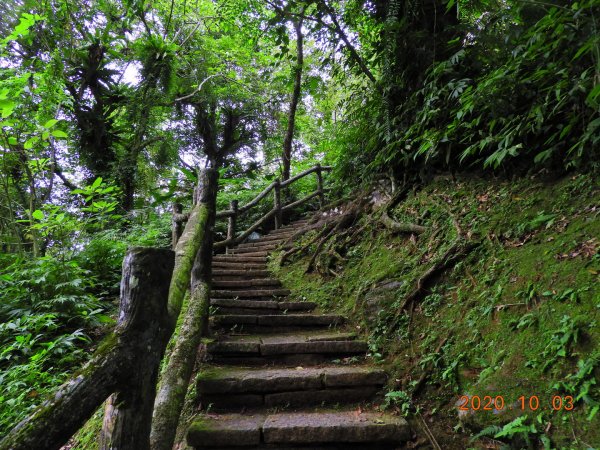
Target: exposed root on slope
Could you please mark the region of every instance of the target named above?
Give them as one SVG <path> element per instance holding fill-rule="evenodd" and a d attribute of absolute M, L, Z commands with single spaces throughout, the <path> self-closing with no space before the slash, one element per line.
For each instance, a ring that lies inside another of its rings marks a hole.
<path fill-rule="evenodd" d="M 428 291 L 429 284 L 432 284 L 433 280 L 443 272 L 453 267 L 461 260 L 480 244 L 471 238 L 471 232 L 465 234 L 456 215 L 452 213 L 449 207 L 443 202 L 435 202 L 442 206 L 446 211 L 451 220 L 456 232 L 456 238 L 450 247 L 417 279 L 412 290 L 404 298 L 394 317 L 394 324 L 397 324 L 400 316 L 403 312 L 410 308 L 409 317 L 409 325 L 412 318 L 413 312 L 417 303 L 425 297 Z M 437 236 L 438 229 L 432 235 L 430 241 Z"/>
<path fill-rule="evenodd" d="M 283 253 L 279 262 L 280 266 L 286 263 L 292 256 L 312 253 L 306 269 L 307 273 L 315 271 L 324 276 L 332 275 L 338 276 L 334 269 L 338 264 L 346 261 L 345 255 L 348 249 L 367 228 L 375 224 L 380 224 L 393 233 L 399 233 L 420 234 L 426 231 L 426 228 L 414 223 L 405 223 L 397 222 L 389 216 L 388 209 L 407 196 L 408 190 L 405 190 L 395 196 L 385 204 L 378 209 L 371 195 L 359 194 L 356 200 L 350 202 L 343 206 L 337 206 L 315 220 L 310 222 L 293 236 L 290 241 L 294 240 L 310 231 L 319 230 L 315 236 L 302 246 L 293 248 Z M 337 213 L 338 208 L 341 212 Z"/>

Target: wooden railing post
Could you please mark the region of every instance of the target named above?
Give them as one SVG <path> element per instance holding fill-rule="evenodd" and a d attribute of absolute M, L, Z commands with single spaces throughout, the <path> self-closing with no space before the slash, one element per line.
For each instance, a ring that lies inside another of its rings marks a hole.
<path fill-rule="evenodd" d="M 126 450 L 149 450 L 149 438 L 155 387 L 160 361 L 169 337 L 167 311 L 168 288 L 174 265 L 174 253 L 168 249 L 133 248 L 129 250 L 124 260 L 119 319 L 116 329 L 100 343 L 89 362 L 68 381 L 59 388 L 55 395 L 42 404 L 26 419 L 19 424 L 0 441 L 0 450 L 60 449 L 76 431 L 80 429 L 111 393 L 118 392 L 114 402 L 109 402 L 113 407 L 108 424 L 105 420 L 105 436 L 110 442 L 110 448 Z"/>
<path fill-rule="evenodd" d="M 319 193 L 319 199 L 320 207 L 322 208 L 325 204 L 325 199 L 324 194 L 323 183 L 322 170 L 320 164 L 316 164 L 317 169 L 315 173 L 316 173 L 317 179 L 317 189 Z"/>
<path fill-rule="evenodd" d="M 174 256 L 173 252 L 159 254 L 159 250 L 131 249 L 123 262 L 123 277 L 121 285 L 121 308 L 117 327 L 130 327 L 127 338 L 134 354 L 129 355 L 130 362 L 136 361 L 123 375 L 116 392 L 110 396 L 105 405 L 105 414 L 99 449 L 104 450 L 115 449 L 124 450 L 149 449 L 152 414 L 160 363 L 170 336 L 170 329 L 167 314 L 168 287 L 174 265 Z M 156 266 L 163 266 L 163 277 L 157 275 Z"/>
<path fill-rule="evenodd" d="M 181 220 L 178 219 L 183 212 L 183 205 L 179 203 L 173 203 L 172 208 L 173 217 L 172 222 L 172 246 L 173 250 L 174 250 L 181 235 L 183 231 L 183 224 Z"/>
<path fill-rule="evenodd" d="M 232 200 L 230 203 L 230 209 L 233 213 L 228 219 L 227 240 L 233 239 L 235 236 L 235 232 L 238 210 L 238 204 L 239 204 L 238 200 Z M 233 245 L 227 247 L 226 251 L 229 252 Z"/>
<path fill-rule="evenodd" d="M 274 199 L 275 219 L 275 229 L 281 228 L 282 224 L 282 215 L 281 192 L 281 183 L 279 179 L 276 179 L 274 186 Z"/>
<path fill-rule="evenodd" d="M 150 440 L 151 450 L 172 450 L 180 416 L 202 336 L 207 330 L 210 296 L 211 269 L 216 198 L 218 186 L 218 171 L 211 168 L 200 170 L 196 209 L 192 213 L 176 250 L 176 266 L 170 296 L 174 300 L 170 304 L 175 304 L 175 296 L 178 307 L 173 309 L 172 318 L 176 320 L 181 313 L 181 301 L 188 285 L 190 294 L 174 346 L 168 357 L 156 398 Z"/>

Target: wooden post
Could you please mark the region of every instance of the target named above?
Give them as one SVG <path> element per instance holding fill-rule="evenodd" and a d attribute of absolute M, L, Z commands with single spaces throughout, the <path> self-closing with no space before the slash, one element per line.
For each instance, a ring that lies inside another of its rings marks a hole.
<path fill-rule="evenodd" d="M 121 307 L 117 326 L 127 328 L 126 338 L 135 353 L 131 358 L 137 360 L 124 375 L 122 383 L 115 394 L 111 395 L 106 404 L 100 449 L 113 449 L 126 450 L 149 449 L 152 414 L 160 363 L 170 336 L 170 330 L 167 309 L 168 287 L 174 264 L 173 252 L 148 251 L 144 249 L 134 249 L 127 254 L 123 266 L 123 278 L 121 286 Z M 164 276 L 157 277 L 152 266 L 161 265 Z"/>
<path fill-rule="evenodd" d="M 281 228 L 282 224 L 282 216 L 281 193 L 281 183 L 279 179 L 276 179 L 274 186 L 274 208 L 276 212 L 275 215 L 275 229 Z"/>
<path fill-rule="evenodd" d="M 230 203 L 230 208 L 233 212 L 233 215 L 228 218 L 227 240 L 233 239 L 235 236 L 235 231 L 238 211 L 238 207 L 239 203 L 238 200 L 232 200 Z M 228 252 L 235 245 L 227 246 L 226 252 Z"/>
<path fill-rule="evenodd" d="M 178 241 L 183 231 L 183 224 L 181 220 L 178 220 L 183 211 L 183 205 L 179 203 L 173 203 L 172 208 L 173 217 L 172 224 L 172 246 L 173 250 L 175 249 Z"/>
<path fill-rule="evenodd" d="M 317 189 L 319 193 L 319 199 L 320 207 L 322 208 L 325 204 L 325 200 L 323 187 L 323 183 L 322 170 L 320 164 L 316 164 L 317 169 L 315 173 L 316 173 L 317 179 Z"/>
<path fill-rule="evenodd" d="M 193 265 L 188 275 L 190 294 L 188 303 L 173 351 L 169 354 L 167 366 L 162 375 L 154 411 L 151 436 L 151 449 L 156 450 L 172 450 L 181 412 L 196 358 L 201 337 L 207 330 L 210 290 L 211 269 L 216 196 L 218 185 L 218 172 L 214 169 L 204 169 L 200 174 L 200 182 L 198 191 L 197 206 L 203 209 L 204 222 L 198 222 L 204 232 L 196 234 L 200 237 L 200 248 L 194 255 Z M 184 243 L 185 237 L 179 243 Z"/>
<path fill-rule="evenodd" d="M 166 318 L 168 287 L 174 264 L 174 256 L 172 250 L 164 249 L 134 248 L 129 250 L 123 264 L 123 277 L 121 285 L 121 305 L 117 328 L 103 340 L 89 362 L 67 382 L 60 387 L 56 394 L 35 410 L 33 414 L 16 426 L 0 443 L 0 450 L 60 449 L 76 431 L 80 429 L 111 393 L 117 391 L 119 403 L 115 404 L 111 428 L 106 430 L 111 436 L 111 448 L 149 450 L 149 433 L 153 399 L 158 366 L 169 337 L 164 331 L 168 324 Z"/>

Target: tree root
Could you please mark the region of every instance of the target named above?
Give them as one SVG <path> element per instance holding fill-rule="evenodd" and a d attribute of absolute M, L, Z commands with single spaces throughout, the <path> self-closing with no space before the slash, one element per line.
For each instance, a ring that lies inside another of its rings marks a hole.
<path fill-rule="evenodd" d="M 309 273 L 313 270 L 315 261 L 320 252 L 324 245 L 330 237 L 334 234 L 338 227 L 339 224 L 331 228 L 329 232 L 325 234 L 319 242 L 307 266 L 305 273 Z"/>
<path fill-rule="evenodd" d="M 459 260 L 463 258 L 480 243 L 477 242 L 467 241 L 459 237 L 454 243 L 444 254 L 441 258 L 422 274 L 417 281 L 414 288 L 405 298 L 402 304 L 396 314 L 396 320 L 401 312 L 403 312 L 411 303 L 416 302 L 421 299 L 424 295 L 428 284 L 436 275 L 450 267 Z"/>
<path fill-rule="evenodd" d="M 311 246 L 334 228 L 335 225 L 327 224 L 318 234 L 306 244 L 301 247 L 295 247 L 283 253 L 280 259 L 279 264 L 280 267 L 292 256 L 297 253 L 301 253 L 306 251 Z M 301 234 L 308 232 L 311 228 Z M 293 236 L 295 237 L 298 233 Z"/>
<path fill-rule="evenodd" d="M 389 216 L 385 208 L 380 217 L 380 221 L 383 225 L 394 233 L 409 233 L 420 234 L 426 232 L 427 228 L 416 224 L 408 223 L 401 223 L 394 220 Z"/>
<path fill-rule="evenodd" d="M 345 261 L 343 253 L 337 244 L 342 241 L 346 242 L 347 238 L 351 231 L 354 231 L 353 226 L 356 221 L 364 212 L 367 199 L 364 195 L 360 195 L 357 200 L 341 208 L 342 210 L 340 214 L 331 215 L 316 221 L 311 221 L 304 227 L 296 232 L 287 242 L 291 242 L 308 232 L 317 229 L 321 229 L 309 242 L 302 246 L 293 248 L 283 253 L 279 261 L 280 267 L 294 255 L 307 253 L 316 243 L 316 247 L 307 266 L 306 271 L 308 273 L 315 270 L 324 275 L 332 275 L 337 276 L 336 272 L 330 267 L 330 263 L 326 265 L 317 260 L 321 256 L 326 255 L 330 257 L 330 261 Z"/>

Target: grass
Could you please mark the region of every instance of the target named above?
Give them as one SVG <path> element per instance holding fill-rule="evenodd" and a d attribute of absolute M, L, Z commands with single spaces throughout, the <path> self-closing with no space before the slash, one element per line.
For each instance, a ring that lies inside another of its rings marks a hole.
<path fill-rule="evenodd" d="M 334 270 L 341 276 L 325 279 L 315 274 L 305 274 L 306 258 L 279 269 L 279 276 L 296 297 L 318 302 L 324 309 L 335 309 L 351 317 L 370 342 L 372 353 L 385 361 L 393 375 L 389 390 L 410 392 L 424 369 L 431 371 L 427 387 L 414 403 L 421 411 L 434 419 L 433 429 L 448 448 L 478 448 L 495 440 L 520 449 L 544 444 L 550 448 L 585 448 L 600 444 L 598 377 L 600 373 L 600 297 L 598 291 L 600 264 L 600 220 L 600 193 L 596 176 L 582 174 L 558 180 L 545 180 L 541 177 L 511 181 L 472 179 L 436 180 L 398 206 L 392 214 L 399 220 L 418 221 L 429 229 L 416 240 L 405 236 L 393 236 L 373 222 L 346 253 L 346 262 Z M 450 214 L 457 218 L 463 230 L 481 242 L 476 250 L 437 280 L 428 295 L 416 307 L 411 319 L 396 312 L 402 299 L 427 267 L 450 245 L 456 235 Z M 502 397 L 506 406 L 499 411 L 468 411 L 459 417 L 456 404 L 461 395 Z M 552 410 L 552 400 L 564 402 L 567 396 L 573 397 L 574 410 Z M 539 398 L 540 407 L 533 411 L 527 405 L 532 396 Z M 448 340 L 439 353 L 433 351 L 446 336 Z"/>

